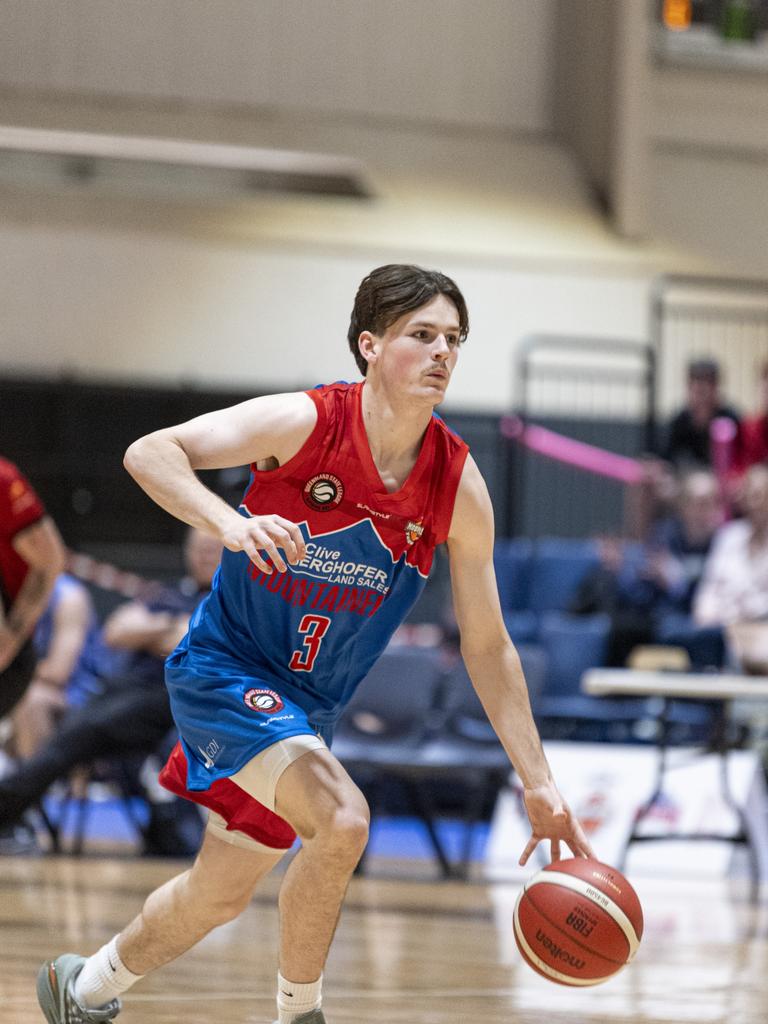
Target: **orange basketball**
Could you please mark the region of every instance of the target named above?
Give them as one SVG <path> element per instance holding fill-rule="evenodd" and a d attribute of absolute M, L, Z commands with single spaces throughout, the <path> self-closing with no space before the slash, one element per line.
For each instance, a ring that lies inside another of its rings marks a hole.
<path fill-rule="evenodd" d="M 627 879 L 616 869 L 593 859 L 573 858 L 552 863 L 528 880 L 515 905 L 514 918 L 515 939 L 524 960 L 539 974 L 551 981 L 570 986 L 590 986 L 606 981 L 629 963 L 637 951 L 643 932 L 643 914 L 637 895 Z"/>

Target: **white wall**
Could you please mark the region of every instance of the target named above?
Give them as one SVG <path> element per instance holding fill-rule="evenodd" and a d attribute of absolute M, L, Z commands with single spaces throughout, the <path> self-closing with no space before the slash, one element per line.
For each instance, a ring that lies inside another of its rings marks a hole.
<path fill-rule="evenodd" d="M 543 132 L 551 126 L 549 97 L 554 0 L 286 0 L 0 0 L 0 86 L 30 91 L 147 98 L 380 116 Z"/>
<path fill-rule="evenodd" d="M 768 246 L 766 242 L 766 218 L 768 214 L 768 78 L 763 74 L 655 67 L 651 75 L 649 100 L 648 212 L 650 237 L 683 246 L 690 252 L 699 254 L 716 271 L 768 279 Z"/>
<path fill-rule="evenodd" d="M 6 226 L 0 230 L 0 277 L 4 327 L 0 340 L 0 369 L 46 371 L 67 370 L 90 376 L 196 381 L 203 385 L 284 389 L 357 375 L 346 345 L 346 331 L 354 293 L 361 278 L 375 264 L 397 256 L 391 252 L 345 253 L 169 236 L 77 226 L 44 227 Z M 454 407 L 501 409 L 512 400 L 512 356 L 519 339 L 534 331 L 636 339 L 645 337 L 648 275 L 637 270 L 597 273 L 575 266 L 527 267 L 501 260 L 496 264 L 455 256 L 440 260 L 441 269 L 455 276 L 469 303 L 473 327 L 449 396 Z"/>

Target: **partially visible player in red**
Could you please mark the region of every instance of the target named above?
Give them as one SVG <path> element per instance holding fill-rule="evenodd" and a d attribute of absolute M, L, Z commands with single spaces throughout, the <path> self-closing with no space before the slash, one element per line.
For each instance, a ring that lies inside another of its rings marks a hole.
<path fill-rule="evenodd" d="M 32 633 L 46 607 L 57 577 L 64 568 L 65 550 L 57 528 L 30 484 L 15 465 L 0 457 L 0 718 L 4 717 L 22 697 L 34 675 L 35 659 L 32 644 Z"/>

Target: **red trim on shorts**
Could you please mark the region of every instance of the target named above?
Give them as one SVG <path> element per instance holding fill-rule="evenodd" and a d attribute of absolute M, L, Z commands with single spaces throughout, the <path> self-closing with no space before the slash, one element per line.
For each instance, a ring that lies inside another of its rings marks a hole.
<path fill-rule="evenodd" d="M 277 850 L 287 850 L 292 846 L 297 834 L 286 821 L 264 806 L 229 778 L 224 778 L 214 781 L 207 791 L 191 791 L 187 789 L 187 760 L 181 743 L 177 742 L 159 776 L 159 781 L 163 787 L 175 794 L 206 807 L 223 817 L 227 823 L 227 830 L 241 832 L 262 844 Z"/>

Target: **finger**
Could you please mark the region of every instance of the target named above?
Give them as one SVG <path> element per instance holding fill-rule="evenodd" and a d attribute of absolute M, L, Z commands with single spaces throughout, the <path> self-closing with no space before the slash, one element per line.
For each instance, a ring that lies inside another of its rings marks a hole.
<path fill-rule="evenodd" d="M 297 551 L 297 560 L 302 560 L 306 555 L 306 543 L 299 527 L 295 523 L 281 517 L 276 517 L 276 521 L 289 533 L 293 541 Z"/>
<path fill-rule="evenodd" d="M 534 834 L 532 834 L 521 855 L 518 863 L 522 866 L 526 864 L 530 856 L 536 848 L 539 842 L 539 838 Z"/>
<path fill-rule="evenodd" d="M 573 838 L 566 840 L 567 845 L 574 856 L 589 859 L 597 859 L 589 843 L 585 839 Z"/>
<path fill-rule="evenodd" d="M 267 527 L 267 534 L 277 547 L 282 548 L 288 561 L 291 563 L 298 561 L 298 553 L 293 539 L 288 530 L 274 524 Z"/>
<path fill-rule="evenodd" d="M 268 536 L 262 546 L 269 557 L 272 563 L 278 572 L 284 573 L 288 570 L 285 562 L 280 554 L 274 541 Z"/>
<path fill-rule="evenodd" d="M 551 860 L 552 862 L 556 862 L 560 861 L 561 857 L 561 848 L 559 839 L 552 839 L 550 844 Z"/>
<path fill-rule="evenodd" d="M 272 574 L 272 568 L 261 556 L 255 542 L 251 540 L 245 543 L 243 549 L 249 558 L 256 567 L 265 574 Z"/>
<path fill-rule="evenodd" d="M 595 859 L 595 854 L 581 826 L 578 822 L 574 822 L 572 831 L 573 835 L 573 839 L 567 842 L 574 855 Z"/>

